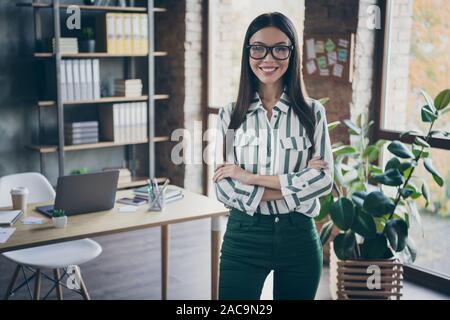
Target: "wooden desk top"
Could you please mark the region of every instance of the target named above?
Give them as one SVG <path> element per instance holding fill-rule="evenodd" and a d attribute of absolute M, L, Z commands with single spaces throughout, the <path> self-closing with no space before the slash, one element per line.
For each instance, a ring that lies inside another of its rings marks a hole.
<path fill-rule="evenodd" d="M 19 221 L 12 226 L 16 228 L 14 233 L 6 243 L 0 244 L 0 252 L 77 239 L 85 238 L 158 226 L 218 216 L 226 215 L 228 211 L 223 204 L 213 199 L 183 189 L 184 198 L 167 204 L 162 212 L 147 211 L 148 205 L 139 206 L 137 211 L 131 213 L 119 212 L 119 207 L 124 205 L 116 203 L 115 207 L 111 210 L 78 215 L 68 217 L 68 223 L 67 227 L 63 229 L 55 228 L 50 218 L 44 217 L 44 224 L 38 225 L 24 225 Z M 40 203 L 29 205 L 27 212 L 23 217 L 30 216 L 43 217 L 43 215 L 34 210 L 36 206 L 46 205 L 52 203 Z M 123 191 L 118 191 L 116 195 L 117 199 L 132 195 L 132 190 L 127 190 Z"/>

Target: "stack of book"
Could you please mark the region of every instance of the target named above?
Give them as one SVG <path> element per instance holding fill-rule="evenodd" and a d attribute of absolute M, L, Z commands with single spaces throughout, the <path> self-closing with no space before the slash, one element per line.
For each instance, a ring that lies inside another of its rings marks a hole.
<path fill-rule="evenodd" d="M 104 168 L 103 171 L 108 171 L 117 170 L 119 171 L 119 175 L 118 184 L 119 185 L 126 183 L 130 183 L 132 181 L 132 177 L 131 172 L 128 168 Z"/>
<path fill-rule="evenodd" d="M 61 54 L 76 54 L 79 52 L 78 47 L 78 42 L 77 38 L 60 38 L 59 46 L 59 50 Z M 54 37 L 52 40 L 52 47 L 54 54 L 56 51 L 56 41 Z"/>
<path fill-rule="evenodd" d="M 182 189 L 177 188 L 168 186 L 165 190 L 164 195 L 164 200 L 166 203 L 178 200 L 183 198 L 183 194 Z M 144 186 L 133 190 L 133 195 L 134 193 L 135 198 L 140 198 L 148 201 L 148 186 Z"/>
<path fill-rule="evenodd" d="M 147 125 L 148 121 L 147 104 L 146 102 L 135 102 L 131 103 L 122 103 L 114 104 L 111 106 L 106 106 L 99 108 L 101 138 L 104 141 L 127 142 L 146 141 L 148 136 L 147 133 Z"/>
<path fill-rule="evenodd" d="M 73 60 L 69 59 L 61 61 L 61 78 L 62 100 L 65 101 L 72 101 L 95 100 L 100 99 L 100 74 L 99 59 L 75 59 Z"/>
<path fill-rule="evenodd" d="M 65 124 L 65 139 L 66 145 L 72 145 L 93 143 L 97 143 L 99 140 L 99 130 L 98 121 L 88 121 L 84 122 L 77 122 L 69 123 Z"/>
<path fill-rule="evenodd" d="M 143 87 L 141 79 L 116 79 L 115 82 L 115 95 L 117 96 L 132 97 L 138 97 L 142 96 L 142 89 Z"/>

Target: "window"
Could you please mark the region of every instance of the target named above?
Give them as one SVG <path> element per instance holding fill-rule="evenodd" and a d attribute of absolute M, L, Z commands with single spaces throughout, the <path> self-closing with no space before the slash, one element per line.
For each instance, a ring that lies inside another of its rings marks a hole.
<path fill-rule="evenodd" d="M 420 113 L 424 100 L 421 94 L 422 89 L 434 97 L 449 86 L 450 78 L 450 12 L 447 8 L 448 2 L 444 0 L 409 0 L 405 1 L 387 1 L 385 26 L 383 68 L 385 72 L 381 80 L 382 88 L 376 139 L 399 140 L 399 132 L 409 130 L 421 130 L 428 133 L 429 125 L 422 123 Z M 444 187 L 437 186 L 430 175 L 421 165 L 416 169 L 415 174 L 427 180 L 432 198 L 426 209 L 424 201 L 417 204 L 422 220 L 423 232 L 417 223 L 413 223 L 410 231 L 419 252 L 414 265 L 429 271 L 429 273 L 450 276 L 450 178 L 450 139 L 442 137 L 432 139 L 430 152 L 433 164 L 445 181 Z M 450 130 L 449 113 L 438 121 L 432 129 Z M 391 155 L 385 150 L 382 157 L 383 167 Z M 410 144 L 413 140 L 407 140 Z"/>

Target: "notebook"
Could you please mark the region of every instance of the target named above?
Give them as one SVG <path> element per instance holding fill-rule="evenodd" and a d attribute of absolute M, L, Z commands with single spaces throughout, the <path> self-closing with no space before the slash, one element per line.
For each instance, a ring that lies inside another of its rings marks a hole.
<path fill-rule="evenodd" d="M 23 211 L 21 210 L 13 210 L 9 211 L 0 211 L 0 226 L 12 226 L 19 218 L 22 215 Z"/>

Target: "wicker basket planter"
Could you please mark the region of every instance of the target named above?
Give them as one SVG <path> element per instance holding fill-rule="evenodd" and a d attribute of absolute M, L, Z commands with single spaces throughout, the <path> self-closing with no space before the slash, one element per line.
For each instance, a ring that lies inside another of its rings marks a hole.
<path fill-rule="evenodd" d="M 332 243 L 330 243 L 330 290 L 333 299 L 347 300 L 352 299 L 398 300 L 402 297 L 403 277 L 403 265 L 398 259 L 384 260 L 349 260 L 343 261 L 339 260 L 332 249 Z M 368 282 L 371 284 L 374 276 L 373 268 L 377 269 L 377 275 L 380 276 L 379 281 L 380 285 L 379 288 L 368 288 Z"/>

